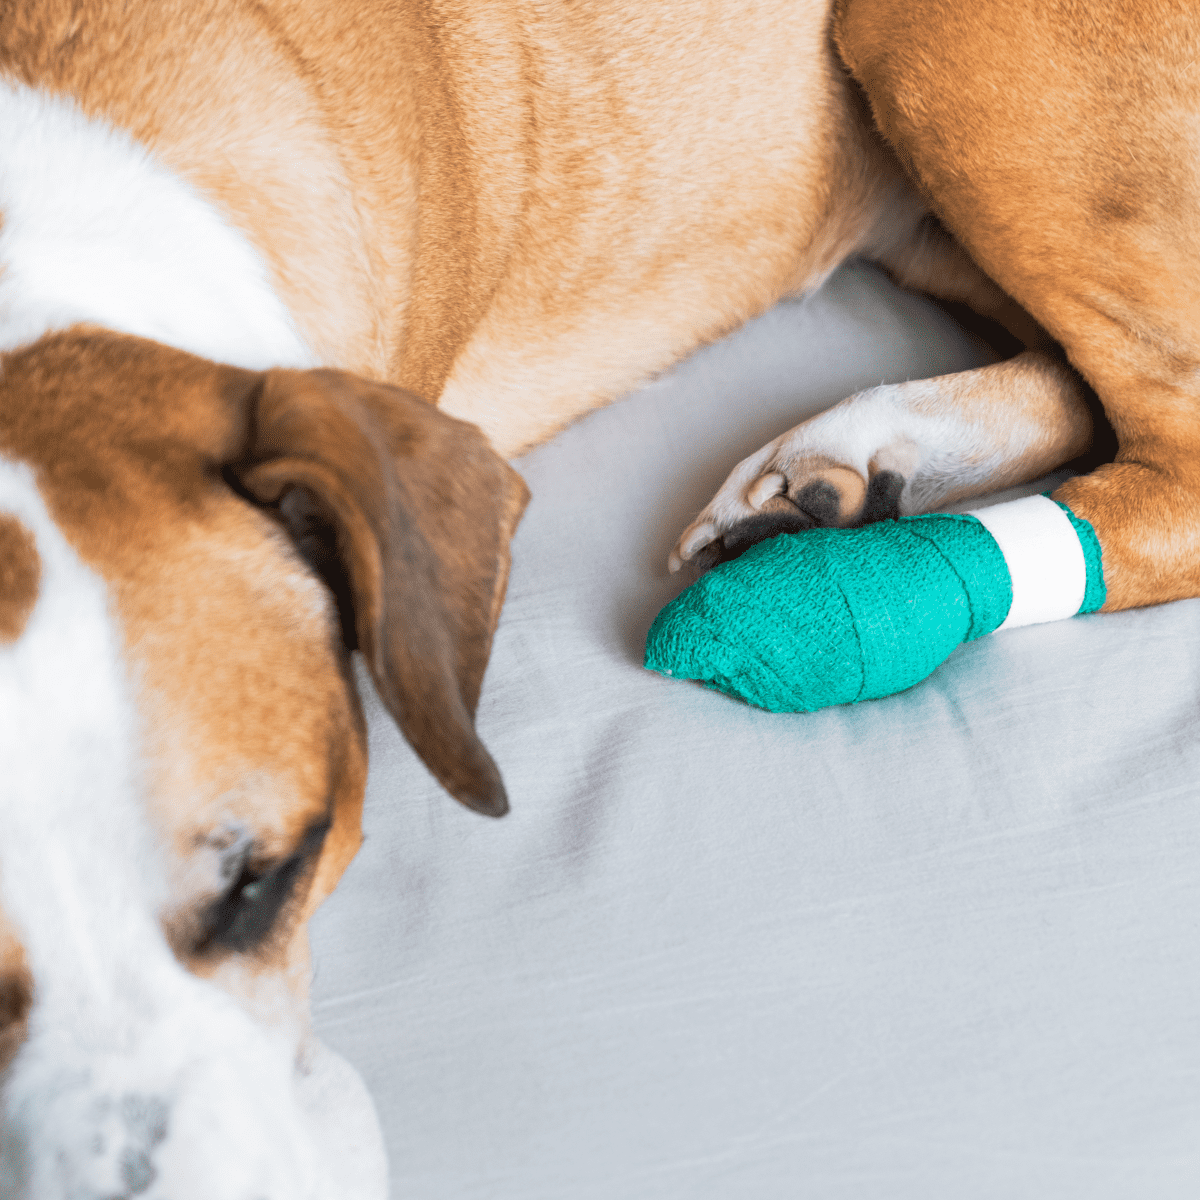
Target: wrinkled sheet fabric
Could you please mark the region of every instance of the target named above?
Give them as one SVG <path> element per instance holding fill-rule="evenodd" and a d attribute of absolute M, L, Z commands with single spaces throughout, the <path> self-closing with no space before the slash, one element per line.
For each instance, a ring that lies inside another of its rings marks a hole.
<path fill-rule="evenodd" d="M 806 715 L 776 715 L 640 669 L 643 637 L 656 611 L 687 582 L 664 571 L 672 541 L 739 459 L 805 417 L 865 386 L 979 366 L 987 355 L 923 299 L 897 292 L 872 268 L 851 265 L 811 299 L 786 303 L 620 404 L 591 416 L 518 463 L 534 497 L 515 542 L 512 580 L 479 710 L 479 728 L 506 777 L 513 812 L 499 823 L 471 814 L 445 797 L 372 700 L 366 846 L 314 924 L 316 1032 L 359 1067 L 379 1104 L 397 1200 L 1194 1200 L 1200 1193 L 1200 602 L 1006 631 L 959 648 L 929 681 L 895 697 Z"/>

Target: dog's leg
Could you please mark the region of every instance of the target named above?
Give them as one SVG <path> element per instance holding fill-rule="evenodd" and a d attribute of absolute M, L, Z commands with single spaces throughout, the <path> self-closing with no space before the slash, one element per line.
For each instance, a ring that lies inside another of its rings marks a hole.
<path fill-rule="evenodd" d="M 849 526 L 923 511 L 1035 478 L 1086 451 L 1092 437 L 1092 420 L 1078 377 L 1056 359 L 1030 350 L 1002 364 L 938 378 L 877 387 L 849 398 L 777 438 L 737 466 L 709 504 L 681 536 L 669 559 L 672 571 L 690 559 L 705 567 L 740 553 L 750 545 L 774 534 L 819 526 Z"/>
<path fill-rule="evenodd" d="M 978 267 L 958 241 L 932 213 L 927 212 L 914 222 L 892 223 L 885 218 L 879 221 L 873 240 L 861 252 L 884 267 L 899 286 L 970 308 L 981 316 L 1002 326 L 1027 349 L 1055 350 L 1053 340 L 1035 320 Z"/>
<path fill-rule="evenodd" d="M 1062 486 L 1055 495 L 1092 524 L 1102 545 L 1109 610 L 1200 596 L 1200 185 L 1196 170 L 1195 114 L 1200 108 L 1200 33 L 1194 5 L 1175 0 L 1122 3 L 1096 8 L 1015 0 L 986 6 L 986 20 L 969 6 L 934 0 L 846 0 L 834 31 L 843 57 L 865 89 L 880 127 L 950 229 L 984 270 L 1053 334 L 1101 399 L 1119 441 L 1116 461 Z"/>

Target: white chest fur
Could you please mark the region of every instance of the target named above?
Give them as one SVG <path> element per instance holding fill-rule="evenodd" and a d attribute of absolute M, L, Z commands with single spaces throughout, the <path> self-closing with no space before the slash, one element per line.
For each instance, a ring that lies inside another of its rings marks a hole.
<path fill-rule="evenodd" d="M 155 161 L 125 133 L 83 115 L 71 102 L 17 85 L 0 83 L 0 312 L 0 352 L 28 343 L 50 331 L 85 322 L 156 340 L 219 361 L 255 370 L 277 365 L 304 367 L 315 365 L 287 309 L 273 289 L 266 263 L 250 242 L 204 196 Z"/>

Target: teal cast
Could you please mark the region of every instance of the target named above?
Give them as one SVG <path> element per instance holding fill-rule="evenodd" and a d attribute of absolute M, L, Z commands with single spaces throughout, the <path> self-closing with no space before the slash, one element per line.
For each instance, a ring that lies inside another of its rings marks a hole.
<path fill-rule="evenodd" d="M 773 712 L 803 712 L 895 694 L 927 678 L 959 644 L 990 634 L 1005 620 L 1013 598 L 1009 570 L 995 539 L 975 517 L 964 514 L 931 514 L 882 522 L 857 529 L 818 529 L 782 535 L 755 545 L 738 559 L 720 565 L 683 592 L 657 615 L 646 640 L 645 667 L 673 678 L 692 679 Z M 1098 538 L 1090 524 L 1061 504 L 1079 538 L 1088 573 L 1080 614 L 1100 608 L 1106 596 Z"/>

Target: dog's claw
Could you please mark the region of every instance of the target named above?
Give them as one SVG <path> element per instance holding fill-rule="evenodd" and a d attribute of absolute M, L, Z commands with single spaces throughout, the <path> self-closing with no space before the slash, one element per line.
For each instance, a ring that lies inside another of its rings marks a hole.
<path fill-rule="evenodd" d="M 692 559 L 696 553 L 715 539 L 718 532 L 716 526 L 710 522 L 706 522 L 686 531 L 670 555 L 668 561 L 668 568 L 671 573 L 675 573 L 682 567 L 683 563 Z"/>
<path fill-rule="evenodd" d="M 756 511 L 761 510 L 764 504 L 774 496 L 786 493 L 787 489 L 787 479 L 781 472 L 772 472 L 759 478 L 748 490 L 746 499 L 750 507 Z"/>
<path fill-rule="evenodd" d="M 785 469 L 775 469 L 780 456 L 774 443 L 737 466 L 710 503 L 680 537 L 668 559 L 668 569 L 675 574 L 686 562 L 704 571 L 741 554 L 752 545 L 782 533 L 798 532 L 812 527 L 854 527 L 900 516 L 906 477 L 896 470 L 880 469 L 868 475 L 824 457 L 798 460 Z"/>

